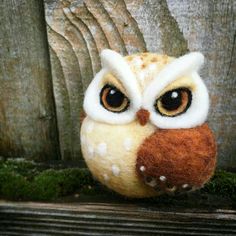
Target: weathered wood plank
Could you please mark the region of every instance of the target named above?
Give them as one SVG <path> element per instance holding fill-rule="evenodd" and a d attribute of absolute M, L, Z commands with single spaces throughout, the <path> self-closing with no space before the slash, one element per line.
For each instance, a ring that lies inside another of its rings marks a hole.
<path fill-rule="evenodd" d="M 234 210 L 217 210 L 177 209 L 160 210 L 152 206 L 129 204 L 85 203 L 63 204 L 22 203 L 12 203 L 2 202 L 0 205 L 0 229 L 2 235 L 32 235 L 32 233 L 40 235 L 145 235 L 235 235 L 236 231 L 236 215 Z"/>
<path fill-rule="evenodd" d="M 0 5 L 0 26 L 1 30 L 0 37 L 0 156 L 9 157 L 23 157 L 37 159 L 54 159 L 58 158 L 58 147 L 56 123 L 52 90 L 52 86 L 46 32 L 44 20 L 44 15 L 43 2 L 35 0 L 31 1 L 27 0 L 21 0 L 17 1 L 11 0 L 3 0 Z"/>
<path fill-rule="evenodd" d="M 113 1 L 97 0 L 69 0 L 65 1 L 51 0 L 45 0 L 46 17 L 48 28 L 48 38 L 50 46 L 53 50 L 51 60 L 52 67 L 58 119 L 62 157 L 64 159 L 77 159 L 79 151 L 79 120 L 77 116 L 81 109 L 83 93 L 94 75 L 100 69 L 99 52 L 104 48 L 111 48 L 125 54 L 146 51 L 165 53 L 176 57 L 190 51 L 200 50 L 206 57 L 206 63 L 201 73 L 209 88 L 212 102 L 212 106 L 209 117 L 211 127 L 215 132 L 219 147 L 219 159 L 218 164 L 223 168 L 236 168 L 235 150 L 236 130 L 236 100 L 234 91 L 236 87 L 235 74 L 236 70 L 235 41 L 235 21 L 236 3 L 232 0 L 223 1 L 217 0 L 200 1 L 152 0 L 117 0 Z M 71 82 L 77 85 L 72 90 L 70 86 Z M 78 94 L 72 97 L 70 93 Z"/>
<path fill-rule="evenodd" d="M 92 0 L 88 1 L 45 1 L 46 18 L 48 27 L 48 38 L 51 49 L 51 59 L 54 89 L 56 101 L 59 132 L 61 151 L 63 159 L 78 159 L 80 155 L 79 126 L 79 115 L 82 109 L 82 103 L 83 93 L 91 80 L 100 68 L 99 53 L 104 48 L 112 48 L 124 54 L 147 50 L 146 49 L 145 43 L 136 23 L 125 7 L 125 3 L 121 1 L 118 3 L 119 15 L 117 15 L 112 2 Z"/>
<path fill-rule="evenodd" d="M 236 106 L 236 53 L 235 49 L 236 29 L 236 2 L 233 0 L 220 1 L 216 0 L 212 1 L 189 1 L 185 0 L 182 4 L 177 5 L 174 0 L 168 0 L 169 8 L 173 15 L 179 23 L 180 28 L 188 42 L 188 46 L 191 51 L 198 50 L 202 52 L 206 57 L 206 62 L 202 71 L 202 75 L 209 89 L 211 98 L 211 109 L 209 113 L 209 119 L 210 125 L 213 129 L 216 135 L 219 153 L 218 157 L 218 165 L 223 168 L 236 169 L 236 112 L 235 114 Z"/>

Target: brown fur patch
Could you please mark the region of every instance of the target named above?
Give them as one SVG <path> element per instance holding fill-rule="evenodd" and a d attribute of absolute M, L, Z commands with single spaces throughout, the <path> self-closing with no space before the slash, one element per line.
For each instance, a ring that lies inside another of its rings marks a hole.
<path fill-rule="evenodd" d="M 166 176 L 166 183 L 171 186 L 175 186 L 180 187 L 185 184 L 199 188 L 210 179 L 214 171 L 216 163 L 216 144 L 212 133 L 207 124 L 202 124 L 204 125 L 195 128 L 187 129 L 163 129 L 158 130 L 147 138 L 144 141 L 138 151 L 137 157 L 136 168 L 138 174 L 141 178 L 152 177 L 159 180 L 160 176 Z M 140 171 L 141 166 L 145 166 L 145 171 Z"/>
<path fill-rule="evenodd" d="M 136 114 L 138 120 L 141 125 L 143 126 L 148 122 L 150 114 L 147 110 L 143 109 L 140 109 Z"/>

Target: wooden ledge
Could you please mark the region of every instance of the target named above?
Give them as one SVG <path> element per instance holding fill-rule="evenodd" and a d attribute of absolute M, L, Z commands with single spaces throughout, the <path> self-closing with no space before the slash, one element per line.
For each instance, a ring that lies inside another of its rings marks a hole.
<path fill-rule="evenodd" d="M 236 210 L 230 210 L 217 209 L 209 211 L 207 210 L 189 209 L 160 209 L 150 206 L 143 206 L 132 204 L 85 203 L 62 204 L 42 203 L 36 203 L 30 202 L 24 203 L 6 202 L 2 201 L 0 204 L 0 229 L 1 235 L 91 235 L 89 236 L 98 235 L 217 235 L 236 235 Z"/>

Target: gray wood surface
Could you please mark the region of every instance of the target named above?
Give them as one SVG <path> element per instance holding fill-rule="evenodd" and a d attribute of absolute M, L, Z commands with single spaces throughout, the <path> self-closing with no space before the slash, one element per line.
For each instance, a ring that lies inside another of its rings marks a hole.
<path fill-rule="evenodd" d="M 88 235 L 92 236 L 117 235 L 193 235 L 203 236 L 210 235 L 214 236 L 227 235 L 231 236 L 236 234 L 236 215 L 234 210 L 223 210 L 219 209 L 209 210 L 185 209 L 159 209 L 154 206 L 147 206 L 131 204 L 117 204 L 95 203 L 59 204 L 25 203 L 14 203 L 0 202 L 0 225 L 1 235 L 71 235 Z"/>
<path fill-rule="evenodd" d="M 58 148 L 57 133 L 54 102 L 53 100 L 52 85 L 45 25 L 44 16 L 43 2 L 36 0 L 2 0 L 0 6 L 0 156 L 9 157 L 23 157 L 37 159 L 54 159 L 58 158 Z"/>
<path fill-rule="evenodd" d="M 236 2 L 232 0 L 223 1 L 219 0 L 146 0 L 116 0 L 112 1 L 100 0 L 68 0 L 64 1 L 54 0 L 45 0 L 45 7 L 52 68 L 54 90 L 55 94 L 62 159 L 78 159 L 80 150 L 79 141 L 79 115 L 83 98 L 83 93 L 94 75 L 100 69 L 99 52 L 104 48 L 113 48 L 124 55 L 137 52 L 148 51 L 163 53 L 175 56 L 181 55 L 189 51 L 201 51 L 206 57 L 206 62 L 201 74 L 209 88 L 212 105 L 209 116 L 210 125 L 216 134 L 219 150 L 218 165 L 224 168 L 236 168 L 236 159 L 235 155 L 236 147 L 236 102 L 235 91 L 236 87 L 235 22 Z"/>

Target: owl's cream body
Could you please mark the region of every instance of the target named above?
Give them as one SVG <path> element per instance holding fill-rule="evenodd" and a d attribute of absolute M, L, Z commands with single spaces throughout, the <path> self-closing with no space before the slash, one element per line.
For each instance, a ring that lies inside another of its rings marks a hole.
<path fill-rule="evenodd" d="M 144 129 L 137 121 L 135 121 L 126 125 L 116 125 L 116 126 L 103 123 L 96 123 L 87 116 L 82 123 L 81 132 L 81 145 L 83 154 L 86 162 L 94 177 L 109 188 L 114 189 L 121 194 L 133 197 L 148 197 L 158 195 L 155 191 L 143 183 L 139 178 L 136 171 L 136 165 L 137 151 L 139 147 L 143 142 L 145 138 L 152 134 L 155 131 L 156 127 L 150 124 L 146 125 Z"/>
<path fill-rule="evenodd" d="M 191 53 L 177 59 L 163 55 L 148 53 L 142 53 L 128 56 L 123 58 L 120 54 L 110 50 L 104 50 L 101 55 L 102 63 L 102 69 L 95 77 L 86 91 L 84 103 L 84 109 L 87 115 L 82 124 L 81 131 L 81 143 L 83 155 L 88 167 L 95 178 L 108 187 L 125 196 L 138 198 L 154 196 L 163 193 L 184 192 L 200 188 L 211 176 L 215 168 L 216 150 L 214 138 L 208 126 L 203 124 L 206 120 L 209 106 L 209 99 L 207 90 L 197 71 L 203 62 L 203 56 L 199 53 Z"/>

